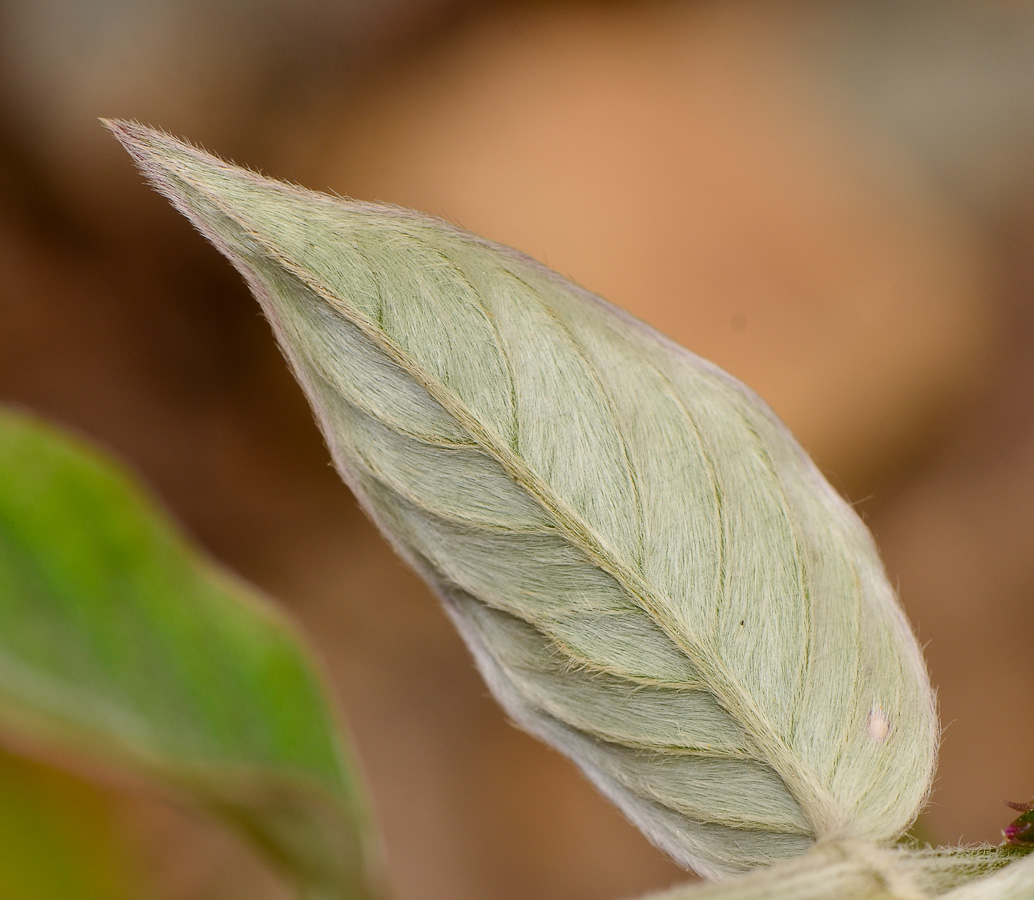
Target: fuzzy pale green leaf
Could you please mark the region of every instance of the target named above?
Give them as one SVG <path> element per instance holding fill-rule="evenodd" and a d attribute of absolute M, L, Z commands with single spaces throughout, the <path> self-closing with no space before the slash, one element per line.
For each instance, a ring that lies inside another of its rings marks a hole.
<path fill-rule="evenodd" d="M 335 198 L 264 179 L 139 125 L 115 122 L 113 128 L 148 176 L 234 263 L 251 285 L 312 404 L 339 470 L 376 522 L 443 599 L 497 698 L 516 721 L 566 753 L 650 838 L 686 865 L 715 876 L 801 853 L 820 837 L 893 839 L 913 820 L 929 789 L 938 730 L 925 666 L 866 529 L 850 507 L 836 495 L 765 404 L 733 378 L 522 255 L 416 213 Z"/>
<path fill-rule="evenodd" d="M 23 746 L 131 772 L 188 797 L 245 833 L 315 896 L 353 898 L 369 896 L 365 865 L 368 840 L 359 792 L 318 675 L 294 629 L 263 597 L 199 556 L 123 471 L 88 447 L 25 415 L 0 409 L 0 732 Z"/>
<path fill-rule="evenodd" d="M 1013 856 L 992 846 L 936 848 L 880 847 L 868 841 L 825 841 L 802 855 L 718 884 L 689 884 L 646 896 L 639 900 L 935 900 L 940 897 L 958 900 L 1003 900 L 1026 895 L 997 895 L 977 890 L 980 885 L 992 885 L 1012 869 Z"/>
<path fill-rule="evenodd" d="M 999 871 L 978 880 L 972 881 L 944 894 L 944 900 L 1029 900 L 1034 897 L 1034 854 L 1015 860 Z"/>

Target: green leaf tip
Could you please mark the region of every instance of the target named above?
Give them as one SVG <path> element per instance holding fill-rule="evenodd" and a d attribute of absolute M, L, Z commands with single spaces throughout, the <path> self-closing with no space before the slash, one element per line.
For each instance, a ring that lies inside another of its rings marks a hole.
<path fill-rule="evenodd" d="M 115 123 L 112 127 L 147 176 L 244 273 L 315 412 L 339 471 L 384 533 L 443 600 L 496 697 L 519 724 L 566 753 L 652 840 L 684 864 L 713 877 L 800 854 L 819 839 L 893 840 L 911 823 L 929 791 L 938 735 L 933 695 L 919 648 L 884 573 L 871 536 L 852 509 L 837 496 L 768 407 L 735 379 L 615 308 L 521 254 L 419 213 L 332 197 L 259 177 L 143 126 Z"/>
<path fill-rule="evenodd" d="M 190 799 L 241 830 L 295 879 L 328 897 L 371 897 L 371 841 L 357 779 L 338 736 L 321 677 L 295 630 L 266 599 L 198 554 L 127 474 L 89 446 L 28 415 L 0 407 L 0 730 L 32 747 L 130 773 Z"/>

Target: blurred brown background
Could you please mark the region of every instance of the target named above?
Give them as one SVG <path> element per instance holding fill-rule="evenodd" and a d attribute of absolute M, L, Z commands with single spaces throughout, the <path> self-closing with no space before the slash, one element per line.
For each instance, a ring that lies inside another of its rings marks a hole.
<path fill-rule="evenodd" d="M 131 117 L 190 138 L 233 160 L 317 189 L 420 207 L 531 253 L 730 370 L 766 397 L 873 528 L 928 657 L 946 730 L 933 802 L 920 827 L 932 842 L 995 840 L 1011 815 L 1000 801 L 1034 795 L 1029 655 L 1034 633 L 1034 169 L 1034 7 L 1020 2 L 482 2 L 424 0 L 0 0 L 0 398 L 37 409 L 94 437 L 136 467 L 209 551 L 290 606 L 324 657 L 360 750 L 386 843 L 398 900 L 603 900 L 630 896 L 686 877 L 626 825 L 566 761 L 506 724 L 434 600 L 383 544 L 334 475 L 310 415 L 237 275 L 138 176 L 96 117 Z M 140 894 L 160 898 L 274 898 L 288 895 L 231 837 L 165 801 L 133 795 L 91 800 L 135 855 Z"/>

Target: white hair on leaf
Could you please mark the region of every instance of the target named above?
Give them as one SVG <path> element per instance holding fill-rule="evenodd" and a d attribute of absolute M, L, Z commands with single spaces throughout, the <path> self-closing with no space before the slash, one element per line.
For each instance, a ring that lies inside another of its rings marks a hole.
<path fill-rule="evenodd" d="M 715 876 L 794 856 L 823 838 L 892 841 L 909 825 L 924 801 L 931 781 L 938 730 L 926 668 L 864 524 L 830 487 L 768 407 L 735 379 L 523 255 L 414 212 L 335 198 L 265 179 L 142 126 L 116 122 L 113 128 L 152 181 L 234 262 L 250 283 L 310 401 L 341 474 L 400 553 L 420 571 L 449 608 L 494 693 L 517 722 L 566 753 L 649 837 L 684 864 Z"/>

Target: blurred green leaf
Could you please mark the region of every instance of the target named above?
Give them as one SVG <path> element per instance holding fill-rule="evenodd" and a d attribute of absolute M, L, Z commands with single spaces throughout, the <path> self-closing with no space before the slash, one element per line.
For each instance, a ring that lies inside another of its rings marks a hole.
<path fill-rule="evenodd" d="M 323 686 L 298 634 L 270 603 L 193 549 L 126 473 L 89 447 L 26 415 L 0 410 L 0 729 L 39 747 L 122 768 L 186 795 L 246 833 L 312 897 L 365 897 L 373 894 L 369 881 L 370 833 L 352 764 L 338 738 Z"/>
<path fill-rule="evenodd" d="M 51 768 L 0 751 L 0 896 L 6 900 L 121 900 L 138 895 L 132 891 L 133 873 L 127 850 L 116 831 L 109 796 L 81 781 Z"/>

